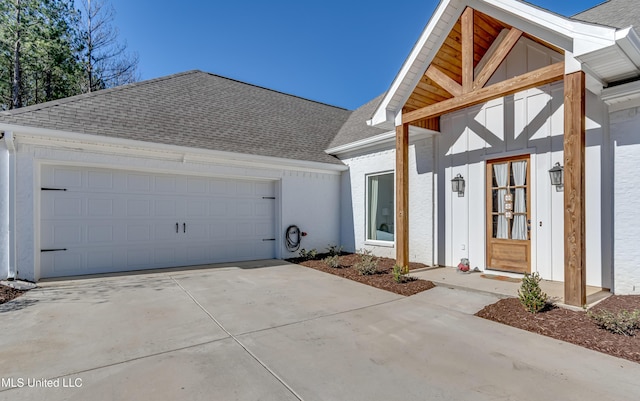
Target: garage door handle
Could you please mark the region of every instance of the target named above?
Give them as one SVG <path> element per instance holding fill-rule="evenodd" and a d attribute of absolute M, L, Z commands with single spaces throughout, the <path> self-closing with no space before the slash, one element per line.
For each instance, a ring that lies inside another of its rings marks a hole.
<path fill-rule="evenodd" d="M 176 222 L 176 233 L 179 233 L 179 224 L 180 223 Z"/>
<path fill-rule="evenodd" d="M 68 249 L 66 248 L 61 248 L 57 249 L 41 249 L 41 252 L 52 252 L 61 251 L 65 251 Z"/>
<path fill-rule="evenodd" d="M 183 233 L 186 233 L 186 223 L 183 223 Z"/>

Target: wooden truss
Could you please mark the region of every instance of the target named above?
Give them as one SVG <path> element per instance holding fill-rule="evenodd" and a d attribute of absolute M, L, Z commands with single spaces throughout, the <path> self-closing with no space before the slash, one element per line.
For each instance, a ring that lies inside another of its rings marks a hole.
<path fill-rule="evenodd" d="M 396 127 L 396 259 L 399 266 L 407 266 L 409 261 L 408 135 L 409 124 L 438 130 L 439 116 L 522 91 L 564 79 L 565 85 L 565 133 L 564 138 L 565 182 L 565 303 L 580 306 L 586 304 L 585 214 L 584 161 L 585 139 L 585 77 L 582 71 L 566 75 L 564 62 L 557 63 L 487 86 L 486 85 L 521 37 L 526 37 L 559 52 L 564 51 L 468 7 L 449 34 L 420 81 L 403 107 L 402 124 Z M 488 54 L 486 62 L 477 70 L 480 60 Z"/>

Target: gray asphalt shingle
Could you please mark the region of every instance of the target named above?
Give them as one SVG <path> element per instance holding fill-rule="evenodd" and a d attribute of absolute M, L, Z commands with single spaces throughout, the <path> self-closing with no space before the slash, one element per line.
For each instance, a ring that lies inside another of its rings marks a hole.
<path fill-rule="evenodd" d="M 329 149 L 372 137 L 389 131 L 367 125 L 366 121 L 372 117 L 376 109 L 382 100 L 384 94 L 383 94 L 363 105 L 352 113 L 331 142 L 328 147 Z"/>
<path fill-rule="evenodd" d="M 638 0 L 610 0 L 603 3 L 575 15 L 571 18 L 578 20 L 618 28 L 625 28 L 630 26 L 634 26 L 634 30 L 640 34 L 640 7 L 638 7 Z"/>
<path fill-rule="evenodd" d="M 323 153 L 351 113 L 347 110 L 199 71 L 191 71 L 169 76 L 0 113 L 0 122 L 32 127 L 54 129 L 71 132 L 129 139 L 198 148 L 337 164 L 342 162 Z"/>

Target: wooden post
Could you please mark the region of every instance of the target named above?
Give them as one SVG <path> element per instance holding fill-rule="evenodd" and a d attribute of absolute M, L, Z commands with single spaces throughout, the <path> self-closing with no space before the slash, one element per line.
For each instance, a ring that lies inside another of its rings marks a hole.
<path fill-rule="evenodd" d="M 402 124 L 396 127 L 396 170 L 395 174 L 396 184 L 396 262 L 399 266 L 406 268 L 408 271 L 409 259 L 409 231 L 408 229 L 409 221 L 408 217 L 409 207 L 408 156 L 409 124 Z"/>
<path fill-rule="evenodd" d="M 474 71 L 474 10 L 468 6 L 464 11 L 461 17 L 462 31 L 461 45 L 462 45 L 461 55 L 462 63 L 462 86 L 464 94 L 473 91 Z"/>
<path fill-rule="evenodd" d="M 565 75 L 564 86 L 564 206 L 564 248 L 565 270 L 564 300 L 567 305 L 582 306 L 586 304 L 586 269 L 585 204 L 585 122 L 586 118 L 585 95 L 585 73 L 580 71 Z"/>

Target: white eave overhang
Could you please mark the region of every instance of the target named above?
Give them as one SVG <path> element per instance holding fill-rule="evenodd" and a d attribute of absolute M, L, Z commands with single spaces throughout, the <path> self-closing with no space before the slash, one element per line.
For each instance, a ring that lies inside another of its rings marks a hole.
<path fill-rule="evenodd" d="M 632 28 L 618 29 L 579 21 L 563 17 L 519 1 L 511 0 L 442 0 L 385 96 L 369 121 L 369 125 L 385 129 L 391 129 L 400 122 L 402 108 L 435 56 L 451 29 L 467 6 L 491 16 L 566 51 L 568 58 L 575 59 L 586 66 L 585 71 L 604 84 L 610 82 L 611 77 L 636 77 L 640 63 L 640 41 Z M 616 62 L 621 64 L 616 71 Z"/>
<path fill-rule="evenodd" d="M 348 153 L 359 152 L 381 147 L 389 146 L 391 144 L 395 142 L 396 136 L 395 130 L 391 131 L 361 140 L 325 150 L 325 153 L 338 156 L 344 155 Z M 431 137 L 431 136 L 440 134 L 439 131 L 430 130 L 413 126 L 409 126 L 409 137 L 410 141 L 415 141 Z"/>
<path fill-rule="evenodd" d="M 615 32 L 614 41 L 611 45 L 602 47 L 588 52 L 577 54 L 573 56 L 582 63 L 590 73 L 595 75 L 597 79 L 607 84 L 628 80 L 640 77 L 640 38 L 632 26 L 624 29 L 617 29 Z"/>
<path fill-rule="evenodd" d="M 257 167 L 290 170 L 300 170 L 318 172 L 329 172 L 338 173 L 348 170 L 348 166 L 344 165 L 302 160 L 229 152 L 150 142 L 57 130 L 2 123 L 0 123 L 0 132 L 11 132 L 17 141 L 27 143 L 49 143 L 56 142 L 59 146 L 79 150 L 97 150 L 128 154 L 173 161 L 178 160 L 184 162 L 208 163 L 249 167 Z"/>

